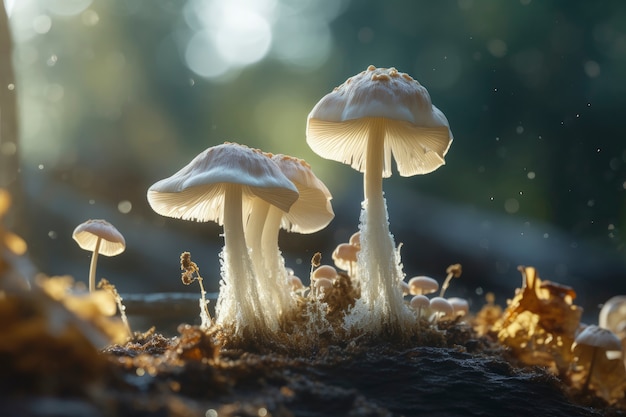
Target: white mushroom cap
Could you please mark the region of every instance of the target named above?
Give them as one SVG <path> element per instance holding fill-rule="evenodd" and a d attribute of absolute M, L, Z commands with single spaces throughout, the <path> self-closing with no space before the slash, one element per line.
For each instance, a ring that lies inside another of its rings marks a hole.
<path fill-rule="evenodd" d="M 454 314 L 458 316 L 464 316 L 468 314 L 469 314 L 469 304 L 467 300 L 463 298 L 455 297 L 451 297 L 447 299 L 448 301 L 452 306 L 454 310 Z"/>
<path fill-rule="evenodd" d="M 316 177 L 308 163 L 301 159 L 280 154 L 272 155 L 272 160 L 276 163 L 285 176 L 296 186 L 299 196 L 297 200 L 283 216 L 280 226 L 287 231 L 307 234 L 316 232 L 327 226 L 334 217 L 334 213 L 330 202 L 332 195 L 323 182 Z"/>
<path fill-rule="evenodd" d="M 124 237 L 114 226 L 105 220 L 97 219 L 90 219 L 77 226 L 74 231 L 72 237 L 82 249 L 94 252 L 98 239 L 102 239 L 97 253 L 107 256 L 114 256 L 124 252 L 126 246 Z"/>
<path fill-rule="evenodd" d="M 384 158 L 383 177 L 391 176 L 391 154 L 395 159 L 399 173 L 403 176 L 410 176 L 432 172 L 445 163 L 444 157 L 448 150 L 453 138 L 448 122 L 444 114 L 432 104 L 428 91 L 408 74 L 398 72 L 395 68 L 377 68 L 370 66 L 367 70 L 349 79 L 320 100 L 309 114 L 307 124 L 307 142 L 311 148 L 322 157 L 344 163 L 361 172 L 365 172 L 366 145 L 372 120 L 380 121 L 384 119 Z"/>
<path fill-rule="evenodd" d="M 440 297 L 433 297 L 430 301 L 430 309 L 437 313 L 441 313 L 438 317 L 450 317 L 454 316 L 454 311 L 453 307 L 447 299 Z"/>
<path fill-rule="evenodd" d="M 352 269 L 353 265 L 357 262 L 357 255 L 361 247 L 345 243 L 343 243 L 338 245 L 335 249 L 332 254 L 332 258 L 338 268 L 348 271 Z"/>
<path fill-rule="evenodd" d="M 412 278 L 408 281 L 409 289 L 411 295 L 417 295 L 430 294 L 435 292 L 439 289 L 439 285 L 437 281 L 432 278 L 425 276 L 417 276 Z"/>
<path fill-rule="evenodd" d="M 295 186 L 267 156 L 246 146 L 233 143 L 225 143 L 207 149 L 194 158 L 189 164 L 170 177 L 157 182 L 150 187 L 147 195 L 149 203 L 155 212 L 164 216 L 204 222 L 214 221 L 221 225 L 223 221 L 224 199 L 224 188 L 226 184 L 237 184 L 242 186 L 242 193 L 249 200 L 255 196 L 262 199 L 284 211 L 289 211 L 290 207 L 299 197 Z"/>
<path fill-rule="evenodd" d="M 321 265 L 312 272 L 311 279 L 316 280 L 323 278 L 331 280 L 335 279 L 338 275 L 338 274 L 335 268 L 329 265 Z"/>
<path fill-rule="evenodd" d="M 607 351 L 622 351 L 622 345 L 620 340 L 614 333 L 609 330 L 601 328 L 595 325 L 589 325 L 577 335 L 573 344 L 572 345 L 572 350 L 578 345 L 582 345 L 600 348 Z"/>
<path fill-rule="evenodd" d="M 410 301 L 410 307 L 414 309 L 427 308 L 430 306 L 430 301 L 427 296 L 421 295 L 415 295 Z"/>
<path fill-rule="evenodd" d="M 619 296 L 615 296 L 605 302 L 602 307 L 599 314 L 599 327 L 610 330 L 615 333 L 622 333 L 624 330 L 624 321 L 626 321 L 626 296 L 621 295 Z"/>

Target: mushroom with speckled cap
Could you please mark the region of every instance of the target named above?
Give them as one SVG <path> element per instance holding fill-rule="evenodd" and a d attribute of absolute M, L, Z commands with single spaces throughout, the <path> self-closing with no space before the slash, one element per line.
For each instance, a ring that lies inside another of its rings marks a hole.
<path fill-rule="evenodd" d="M 391 160 L 393 156 L 401 176 L 410 176 L 432 172 L 445 163 L 444 158 L 453 139 L 447 119 L 442 112 L 433 105 L 426 89 L 411 77 L 392 68 L 378 68 L 371 66 L 366 70 L 351 78 L 322 98 L 310 112 L 307 122 L 307 142 L 313 151 L 325 158 L 348 164 L 364 174 L 364 198 L 361 215 L 361 245 L 356 270 L 361 284 L 362 296 L 352 311 L 371 324 L 370 331 L 390 331 L 401 332 L 406 322 L 411 320 L 411 316 L 403 302 L 398 283 L 403 278 L 398 251 L 389 230 L 386 205 L 382 189 L 382 178 L 391 176 Z M 366 318 L 365 310 L 372 312 L 376 318 Z M 362 323 L 355 323 L 357 327 L 364 327 Z"/>
<path fill-rule="evenodd" d="M 298 197 L 298 191 L 274 163 L 261 152 L 236 143 L 225 143 L 207 149 L 194 158 L 189 164 L 170 177 L 157 182 L 149 188 L 147 195 L 150 206 L 158 213 L 165 216 L 203 222 L 214 221 L 223 226 L 224 246 L 221 257 L 222 261 L 220 291 L 216 306 L 216 322 L 221 325 L 234 327 L 235 335 L 246 337 L 266 335 L 269 329 L 264 316 L 264 306 L 258 293 L 256 279 L 244 235 L 243 215 L 249 213 L 252 201 L 256 198 L 266 201 L 284 211 L 288 211 Z"/>
<path fill-rule="evenodd" d="M 80 224 L 74 229 L 72 237 L 82 249 L 92 251 L 92 257 L 90 265 L 89 280 L 89 292 L 95 292 L 95 279 L 97 262 L 99 253 L 105 256 L 115 256 L 125 251 L 126 245 L 123 235 L 110 223 L 101 219 L 90 219 Z"/>

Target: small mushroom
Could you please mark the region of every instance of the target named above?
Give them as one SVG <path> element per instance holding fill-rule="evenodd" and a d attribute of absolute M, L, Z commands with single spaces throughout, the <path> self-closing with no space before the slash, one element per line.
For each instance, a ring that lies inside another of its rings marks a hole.
<path fill-rule="evenodd" d="M 434 279 L 426 276 L 415 276 L 408 281 L 409 291 L 410 295 L 421 295 L 430 294 L 436 292 L 439 288 L 438 282 Z"/>
<path fill-rule="evenodd" d="M 222 254 L 222 280 L 216 308 L 216 322 L 221 325 L 234 325 L 235 333 L 240 336 L 261 336 L 271 329 L 264 312 L 267 307 L 260 298 L 259 291 L 268 291 L 262 287 L 258 289 L 255 275 L 244 235 L 243 218 L 254 198 L 261 199 L 287 212 L 299 196 L 295 187 L 272 161 L 260 152 L 235 143 L 225 143 L 207 149 L 194 158 L 189 164 L 173 175 L 152 185 L 146 195 L 153 210 L 164 216 L 204 222 L 213 221 L 223 225 L 224 246 Z"/>
<path fill-rule="evenodd" d="M 615 356 L 619 357 L 622 351 L 622 345 L 620 339 L 612 332 L 594 325 L 589 325 L 582 330 L 576 337 L 571 349 L 580 354 L 591 349 L 589 363 L 587 367 L 587 374 L 581 390 L 587 391 L 594 375 L 594 371 L 598 362 L 603 361 L 611 356 Z M 623 366 L 621 359 L 618 363 Z M 619 355 L 612 355 L 615 351 Z M 599 355 L 604 355 L 604 359 Z"/>
<path fill-rule="evenodd" d="M 357 260 L 357 255 L 360 249 L 360 246 L 353 245 L 349 243 L 340 243 L 335 249 L 332 254 L 332 258 L 336 266 L 341 269 L 347 271 L 349 276 L 354 278 L 354 266 Z"/>
<path fill-rule="evenodd" d="M 350 79 L 322 98 L 310 112 L 307 122 L 307 142 L 313 151 L 325 158 L 348 164 L 364 174 L 364 200 L 362 207 L 360 226 L 361 249 L 357 262 L 357 274 L 361 283 L 362 297 L 352 310 L 356 320 L 367 320 L 362 326 L 375 332 L 385 330 L 401 332 L 404 324 L 411 319 L 404 304 L 398 283 L 403 277 L 399 256 L 393 237 L 389 231 L 388 215 L 382 188 L 382 178 L 391 176 L 391 160 L 393 154 L 400 176 L 410 176 L 432 172 L 444 163 L 444 158 L 452 141 L 452 136 L 447 119 L 442 112 L 433 105 L 427 90 L 407 74 L 401 73 L 394 68 L 378 68 L 371 66 L 364 71 Z M 371 313 L 375 318 L 366 318 Z"/>
<path fill-rule="evenodd" d="M 337 270 L 330 265 L 321 265 L 313 271 L 311 275 L 311 295 L 315 297 L 318 295 L 318 289 L 324 287 L 322 288 L 327 288 L 332 287 L 332 283 L 338 276 Z M 317 282 L 323 280 L 322 284 Z"/>
<path fill-rule="evenodd" d="M 105 256 L 114 256 L 124 252 L 126 246 L 124 237 L 113 225 L 104 220 L 98 219 L 92 220 L 90 219 L 79 225 L 73 231 L 73 238 L 83 250 L 92 251 L 92 256 L 89 275 L 89 291 L 94 293 L 95 289 L 96 268 L 99 253 Z"/>
<path fill-rule="evenodd" d="M 433 297 L 430 301 L 430 309 L 433 313 L 431 317 L 431 321 L 439 321 L 445 318 L 450 318 L 454 317 L 454 309 L 450 302 L 444 298 L 440 297 Z"/>
<path fill-rule="evenodd" d="M 417 316 L 419 320 L 421 318 L 422 310 L 430 307 L 430 301 L 427 296 L 421 295 L 416 295 L 410 300 L 410 304 L 409 304 L 412 309 L 417 311 Z"/>
<path fill-rule="evenodd" d="M 469 304 L 467 300 L 463 298 L 455 297 L 447 298 L 448 302 L 452 305 L 454 312 L 454 316 L 464 316 L 469 314 Z"/>

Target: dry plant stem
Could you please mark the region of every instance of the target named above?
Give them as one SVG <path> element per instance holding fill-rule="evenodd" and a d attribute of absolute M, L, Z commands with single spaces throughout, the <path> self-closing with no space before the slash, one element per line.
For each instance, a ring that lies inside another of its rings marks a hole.
<path fill-rule="evenodd" d="M 365 225 L 361 224 L 361 250 L 357 259 L 357 268 L 362 287 L 362 296 L 369 307 L 382 316 L 372 320 L 382 320 L 391 326 L 391 330 L 399 330 L 408 312 L 404 306 L 400 289 L 398 283 L 403 278 L 399 273 L 395 244 L 389 230 L 386 205 L 383 195 L 382 186 L 382 178 L 384 159 L 384 145 L 385 133 L 384 122 L 374 117 L 370 122 L 370 131 L 368 140 L 364 180 L 364 195 Z"/>
<path fill-rule="evenodd" d="M 203 278 L 197 275 L 196 279 L 199 284 L 201 292 L 200 304 L 201 314 L 200 313 L 201 321 L 201 328 L 205 330 L 209 328 L 211 324 L 211 320 L 207 305 L 206 294 L 203 284 Z"/>
<path fill-rule="evenodd" d="M 122 303 L 122 298 L 121 298 L 118 293 L 116 297 L 116 302 L 119 310 L 121 319 L 128 333 L 130 339 L 132 340 L 134 336 L 129 324 L 128 319 L 125 312 L 125 307 Z"/>
<path fill-rule="evenodd" d="M 92 256 L 90 265 L 89 282 L 89 292 L 95 291 L 96 269 L 99 252 L 101 241 L 101 237 L 97 237 L 96 244 Z"/>

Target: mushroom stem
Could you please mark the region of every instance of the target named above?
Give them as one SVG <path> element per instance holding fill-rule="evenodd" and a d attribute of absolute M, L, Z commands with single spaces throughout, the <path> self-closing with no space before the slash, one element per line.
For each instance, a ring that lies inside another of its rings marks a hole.
<path fill-rule="evenodd" d="M 263 231 L 270 205 L 269 203 L 259 198 L 255 198 L 252 204 L 252 208 L 246 224 L 245 231 L 246 242 L 251 251 L 251 257 L 257 278 L 260 282 L 265 280 L 267 274 L 265 270 L 263 255 L 263 246 L 261 241 Z"/>
<path fill-rule="evenodd" d="M 94 248 L 92 256 L 90 265 L 89 280 L 89 291 L 90 293 L 95 291 L 96 269 L 100 246 L 101 242 L 101 238 L 97 236 L 96 244 Z"/>
<path fill-rule="evenodd" d="M 281 314 L 286 311 L 289 304 L 289 286 L 287 282 L 287 275 L 282 258 L 278 249 L 278 235 L 283 211 L 260 199 L 256 199 L 249 217 L 245 232 L 248 244 L 252 252 L 252 260 L 258 284 L 258 290 L 263 299 L 262 303 L 266 306 L 264 310 L 270 328 L 275 330 L 278 328 Z"/>
<path fill-rule="evenodd" d="M 375 320 L 380 321 L 380 325 L 387 324 L 392 332 L 401 329 L 404 317 L 408 320 L 408 312 L 403 304 L 401 291 L 398 284 L 403 277 L 401 271 L 393 237 L 389 231 L 389 227 L 386 204 L 383 196 L 382 185 L 384 162 L 384 145 L 385 133 L 384 120 L 380 118 L 373 118 L 370 122 L 370 127 L 366 155 L 364 179 L 364 202 L 361 221 L 361 248 L 357 257 L 357 274 L 361 282 L 364 301 L 376 316 Z"/>
<path fill-rule="evenodd" d="M 439 296 L 443 298 L 446 291 L 450 284 L 450 282 L 453 277 L 453 273 L 448 273 L 442 285 L 441 290 Z"/>
<path fill-rule="evenodd" d="M 593 349 L 592 357 L 589 366 L 588 373 L 585 380 L 584 384 L 582 388 L 582 392 L 585 393 L 588 391 L 591 378 L 596 360 L 596 356 L 599 349 L 597 349 L 599 348 L 594 346 Z"/>
<path fill-rule="evenodd" d="M 223 267 L 222 273 L 223 283 L 220 292 L 216 314 L 219 324 L 235 324 L 235 333 L 243 336 L 249 330 L 254 332 L 264 329 L 264 322 L 262 312 L 259 307 L 259 298 L 252 267 L 252 263 L 246 245 L 242 217 L 242 186 L 228 183 L 225 187 L 223 225 L 224 234 Z M 230 308 L 234 302 L 236 308 Z M 228 313 L 235 316 L 224 316 Z"/>
<path fill-rule="evenodd" d="M 284 264 L 284 260 L 279 249 L 278 240 L 281 222 L 284 213 L 278 207 L 270 206 L 268 212 L 263 230 L 262 239 L 262 245 L 264 249 L 264 258 L 266 270 L 271 271 L 271 282 L 272 296 L 277 304 L 281 313 L 287 312 L 292 306 L 293 299 L 289 291 L 288 274 Z"/>

